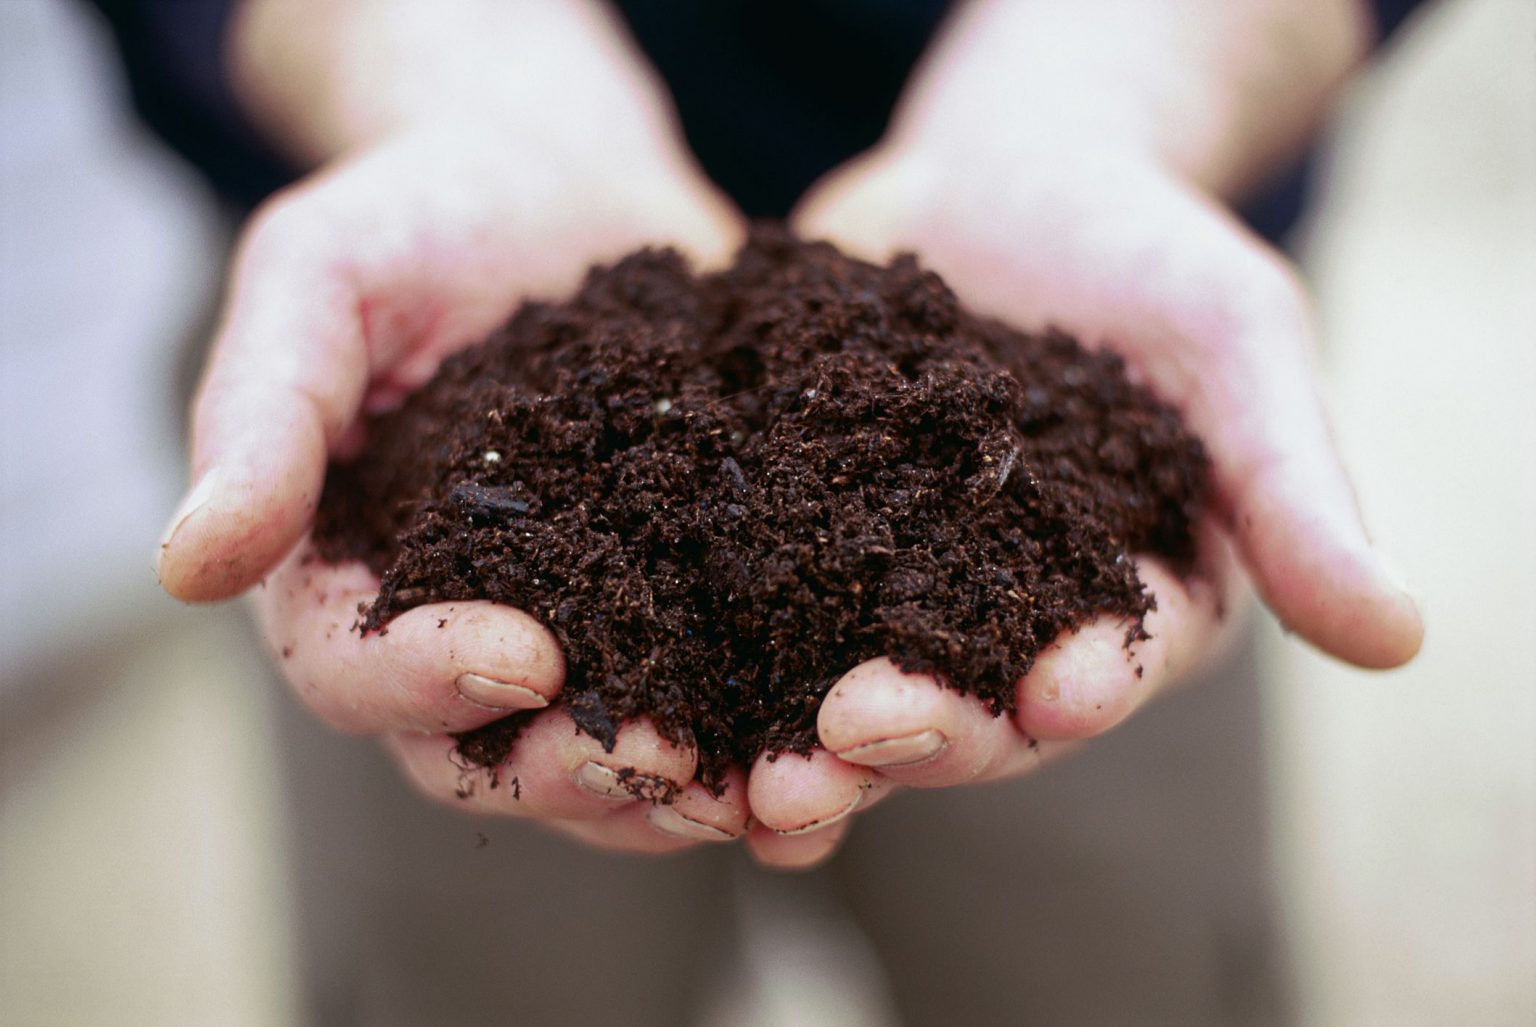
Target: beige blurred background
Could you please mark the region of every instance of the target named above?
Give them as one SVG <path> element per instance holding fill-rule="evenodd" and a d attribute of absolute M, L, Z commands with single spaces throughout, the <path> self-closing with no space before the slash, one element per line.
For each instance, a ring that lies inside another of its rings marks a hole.
<path fill-rule="evenodd" d="M 297 1021 L 283 817 L 270 724 L 276 701 L 234 609 L 181 609 L 156 591 L 149 553 L 177 484 L 173 355 L 203 317 L 225 242 L 224 222 L 194 181 L 131 122 L 99 26 L 65 0 L 0 0 L 0 636 L 0 1022 L 23 1024 L 277 1024 Z M 1530 1024 L 1536 1021 L 1536 203 L 1536 6 L 1525 0 L 1448 0 L 1415 22 L 1341 109 L 1325 196 L 1298 243 L 1325 325 L 1325 363 L 1340 431 L 1376 534 L 1425 603 L 1429 642 L 1413 667 L 1384 677 L 1345 670 L 1266 626 L 1276 856 L 1301 1022 L 1324 1025 Z M 754 967 L 751 1007 L 726 1010 L 720 1021 L 758 1024 L 883 1023 L 889 1014 L 856 933 L 823 924 L 797 937 L 819 941 L 817 961 L 842 961 L 848 994 L 824 995 L 794 963 Z"/>

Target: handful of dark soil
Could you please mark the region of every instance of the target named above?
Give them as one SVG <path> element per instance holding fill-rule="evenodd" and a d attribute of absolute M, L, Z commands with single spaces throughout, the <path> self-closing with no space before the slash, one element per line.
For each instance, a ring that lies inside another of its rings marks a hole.
<path fill-rule="evenodd" d="M 809 750 L 820 700 L 843 672 L 880 654 L 985 700 L 996 714 L 1012 709 L 1016 683 L 1055 636 L 1103 613 L 1127 617 L 1134 638 L 1151 606 L 1130 554 L 1155 552 L 1186 568 L 1194 556 L 1191 523 L 1206 496 L 1207 456 L 1173 410 L 1128 381 L 1117 355 L 1087 352 L 1062 334 L 1028 335 L 963 311 L 942 281 L 907 255 L 883 269 L 771 231 L 759 231 L 726 272 L 697 277 L 675 252 L 646 250 L 591 273 L 578 295 L 565 304 L 527 303 L 485 344 L 452 357 L 428 385 L 370 425 L 368 448 L 356 462 L 331 467 L 315 535 L 323 558 L 364 560 L 383 580 L 361 626 L 371 632 L 420 603 L 483 599 L 518 607 L 543 620 L 564 647 L 569 671 L 560 701 L 583 730 L 611 745 L 621 721 L 647 714 L 667 738 L 699 747 L 701 780 L 715 788 L 731 762 L 749 764 L 759 753 Z M 513 746 L 522 714 L 460 737 L 460 753 L 469 763 L 495 767 Z"/>

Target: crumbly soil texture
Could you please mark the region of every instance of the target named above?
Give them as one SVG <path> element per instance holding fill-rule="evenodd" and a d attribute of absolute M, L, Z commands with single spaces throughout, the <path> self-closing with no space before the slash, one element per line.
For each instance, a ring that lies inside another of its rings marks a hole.
<path fill-rule="evenodd" d="M 1121 358 L 1054 332 L 1028 334 L 966 312 L 940 278 L 907 255 L 882 268 L 773 230 L 757 230 L 727 271 L 697 276 L 675 251 L 646 249 L 591 273 L 567 303 L 528 302 L 486 342 L 446 360 L 435 378 L 395 410 L 372 419 L 362 455 L 330 468 L 315 535 L 323 559 L 365 561 L 383 581 L 359 626 L 371 633 L 418 604 L 485 599 L 525 610 L 545 624 L 564 648 L 568 673 L 559 701 L 581 730 L 611 746 L 623 721 L 647 716 L 668 740 L 698 747 L 700 780 L 718 790 L 727 767 L 767 754 L 809 751 L 822 698 L 841 674 L 877 655 L 982 699 L 996 715 L 1013 710 L 1017 683 L 1056 636 L 1102 614 L 1126 619 L 1129 646 L 1152 607 L 1132 554 L 1155 554 L 1188 571 L 1195 555 L 1192 525 L 1207 495 L 1208 457 L 1174 410 L 1128 379 Z M 468 764 L 494 768 L 507 758 L 526 714 L 459 736 L 459 754 Z"/>

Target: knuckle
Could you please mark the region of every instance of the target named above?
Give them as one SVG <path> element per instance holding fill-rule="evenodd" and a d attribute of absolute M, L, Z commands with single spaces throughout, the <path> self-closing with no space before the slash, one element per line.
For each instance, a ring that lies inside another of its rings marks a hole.
<path fill-rule="evenodd" d="M 338 236 L 330 227 L 334 219 L 316 194 L 300 186 L 277 194 L 262 203 L 248 220 L 242 234 L 237 262 L 242 269 L 287 265 L 297 260 L 312 264 L 323 261 L 328 242 Z"/>
<path fill-rule="evenodd" d="M 269 198 L 259 205 L 249 218 L 242 234 L 243 251 L 247 257 L 279 248 L 300 232 L 305 218 L 305 206 L 302 197 L 289 192 L 282 192 Z"/>
<path fill-rule="evenodd" d="M 1175 305 L 1172 314 L 1178 333 L 1202 360 L 1231 355 L 1233 343 L 1248 339 L 1273 338 L 1277 331 L 1293 336 L 1304 336 L 1310 313 L 1308 295 L 1295 269 L 1280 255 L 1245 243 L 1222 255 L 1223 259 L 1209 261 L 1202 272 L 1194 272 L 1196 288 L 1182 292 L 1188 299 Z"/>
<path fill-rule="evenodd" d="M 1280 255 L 1267 251 L 1247 253 L 1247 259 L 1232 262 L 1227 272 L 1228 279 L 1223 283 L 1232 320 L 1240 336 L 1271 335 L 1276 328 L 1283 329 L 1288 335 L 1300 336 L 1310 316 L 1308 295 L 1296 270 Z"/>
<path fill-rule="evenodd" d="M 1254 309 L 1268 320 L 1280 319 L 1289 324 L 1299 324 L 1308 321 L 1311 315 L 1309 295 L 1297 271 L 1288 261 L 1276 254 L 1264 253 L 1258 259 L 1256 267 L 1250 273 L 1249 288 L 1254 299 Z"/>

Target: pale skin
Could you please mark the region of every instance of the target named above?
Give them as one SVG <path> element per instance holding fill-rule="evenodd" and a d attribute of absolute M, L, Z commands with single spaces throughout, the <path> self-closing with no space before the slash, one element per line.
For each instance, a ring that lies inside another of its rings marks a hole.
<path fill-rule="evenodd" d="M 248 0 L 232 44 L 237 81 L 252 111 L 313 174 L 262 208 L 245 231 L 193 419 L 192 490 L 173 518 L 156 559 L 164 588 L 185 601 L 222 600 L 250 589 L 274 657 L 310 708 L 338 729 L 378 736 L 424 793 L 472 813 L 532 817 L 593 846 L 658 853 L 741 838 L 765 865 L 811 866 L 834 852 L 857 813 L 902 787 L 942 787 L 1018 776 L 1114 726 L 1216 653 L 1249 582 L 1286 625 L 1319 648 L 1364 667 L 1388 668 L 1412 659 L 1423 634 L 1417 610 L 1371 547 L 1328 432 L 1309 361 L 1313 340 L 1304 293 L 1285 261 L 1242 228 L 1224 206 L 1305 139 L 1323 106 L 1368 45 L 1369 27 L 1352 0 L 1205 0 L 967 5 L 914 78 L 882 145 L 819 183 L 794 215 L 797 229 L 874 260 L 913 248 L 973 306 L 1030 328 L 1054 323 L 1093 343 L 1112 339 L 1139 375 L 1183 409 L 1214 455 L 1217 497 L 1202 536 L 1201 573 L 1182 580 L 1152 558 L 1137 563 L 1157 603 L 1145 640 L 1126 653 L 1123 623 L 1091 623 L 1047 649 L 1018 688 L 1017 713 L 994 718 L 975 701 L 879 659 L 848 670 L 821 706 L 817 752 L 735 769 L 719 797 L 692 781 L 696 754 L 666 742 L 644 721 L 624 725 L 613 753 L 576 730 L 557 705 L 535 716 L 494 789 L 481 780 L 467 797 L 448 736 L 518 710 L 545 709 L 559 694 L 565 667 L 555 639 L 529 614 L 480 602 L 419 607 L 367 639 L 348 629 L 378 581 L 361 566 L 330 567 L 309 558 L 305 539 L 328 457 L 357 447 L 359 416 L 424 382 L 443 355 L 484 335 L 525 298 L 566 294 L 587 266 L 651 242 L 676 244 L 702 267 L 721 266 L 742 238 L 743 222 L 688 158 L 662 90 L 601 7 L 569 0 L 523 5 L 467 0 L 441 5 Z M 670 806 L 637 800 L 616 778 L 626 768 L 682 790 Z M 1136 30 L 1105 35 L 1116 19 L 1132 19 Z"/>

